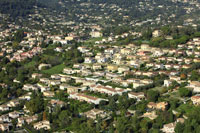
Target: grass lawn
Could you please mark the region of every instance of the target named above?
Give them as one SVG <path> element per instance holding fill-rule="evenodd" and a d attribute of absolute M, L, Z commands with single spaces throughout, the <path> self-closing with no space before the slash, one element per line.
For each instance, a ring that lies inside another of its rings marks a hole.
<path fill-rule="evenodd" d="M 46 70 L 42 70 L 42 73 L 53 75 L 51 74 L 57 74 L 61 73 L 66 66 L 63 64 L 59 64 L 61 65 L 58 65 Z"/>
<path fill-rule="evenodd" d="M 196 107 L 191 104 L 183 104 L 181 105 L 177 108 L 177 111 L 184 113 L 186 113 L 188 116 L 194 109 Z"/>
<path fill-rule="evenodd" d="M 92 45 L 97 41 L 101 41 L 103 38 L 103 37 L 100 37 L 96 38 L 92 38 L 86 41 L 85 42 L 86 46 L 87 45 L 93 44 Z"/>
<path fill-rule="evenodd" d="M 24 67 L 26 68 L 33 67 L 37 64 L 36 63 L 35 61 L 32 61 L 26 64 L 25 65 Z"/>
<path fill-rule="evenodd" d="M 161 92 L 163 89 L 163 87 L 154 87 L 156 88 L 152 88 L 152 90 Z"/>

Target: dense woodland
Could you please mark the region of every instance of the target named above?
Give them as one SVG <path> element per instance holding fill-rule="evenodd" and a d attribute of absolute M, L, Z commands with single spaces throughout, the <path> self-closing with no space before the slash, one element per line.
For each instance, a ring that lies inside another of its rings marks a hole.
<path fill-rule="evenodd" d="M 23 17 L 31 13 L 33 13 L 34 9 L 33 11 L 33 6 L 36 5 L 36 0 L 8 0 L 10 1 L 6 0 L 1 0 L 0 3 L 0 12 L 6 14 L 10 14 L 10 16 L 14 18 L 18 16 L 22 16 Z"/>

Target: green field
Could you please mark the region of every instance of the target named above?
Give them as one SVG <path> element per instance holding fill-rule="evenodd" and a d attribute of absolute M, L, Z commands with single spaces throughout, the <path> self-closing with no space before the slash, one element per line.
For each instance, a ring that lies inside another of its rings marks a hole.
<path fill-rule="evenodd" d="M 99 37 L 97 38 L 92 38 L 84 42 L 86 46 L 87 45 L 91 45 L 95 44 L 96 41 L 100 41 L 104 38 L 103 37 Z"/>
<path fill-rule="evenodd" d="M 26 64 L 25 65 L 24 67 L 27 68 L 33 67 L 37 64 L 36 63 L 35 61 L 32 61 Z"/>
<path fill-rule="evenodd" d="M 59 64 L 61 65 L 58 65 L 46 70 L 42 70 L 42 73 L 53 75 L 51 74 L 57 74 L 62 73 L 63 70 L 66 66 L 63 64 Z"/>

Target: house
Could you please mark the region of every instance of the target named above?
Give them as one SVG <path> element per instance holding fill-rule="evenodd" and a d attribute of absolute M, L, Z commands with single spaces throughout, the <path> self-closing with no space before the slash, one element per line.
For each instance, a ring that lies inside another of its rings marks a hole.
<path fill-rule="evenodd" d="M 116 49 L 114 48 L 108 48 L 107 50 L 106 48 L 104 52 L 107 54 L 113 55 L 116 51 Z"/>
<path fill-rule="evenodd" d="M 114 65 L 107 65 L 107 70 L 109 71 L 113 71 L 111 72 L 116 71 L 118 70 L 118 66 Z"/>
<path fill-rule="evenodd" d="M 12 111 L 14 112 L 11 112 L 8 114 L 10 118 L 15 119 L 19 117 L 22 113 L 16 111 Z"/>
<path fill-rule="evenodd" d="M 147 106 L 147 107 L 151 109 L 155 109 L 164 110 L 162 111 L 166 110 L 166 109 L 168 105 L 168 103 L 166 102 L 158 102 L 160 103 L 149 102 Z"/>
<path fill-rule="evenodd" d="M 85 57 L 85 58 L 84 62 L 87 63 L 95 63 L 96 61 L 94 58 L 90 57 Z"/>
<path fill-rule="evenodd" d="M 193 92 L 199 93 L 200 91 L 200 82 L 198 81 L 191 81 L 188 86 L 189 88 L 193 88 Z"/>
<path fill-rule="evenodd" d="M 174 81 L 170 80 L 164 80 L 164 85 L 165 87 L 169 87 L 172 83 Z"/>
<path fill-rule="evenodd" d="M 120 53 L 115 53 L 114 56 L 114 58 L 119 59 L 124 59 L 126 56 Z"/>
<path fill-rule="evenodd" d="M 128 64 L 134 67 L 135 68 L 139 68 L 142 63 L 141 61 L 135 60 L 131 60 L 127 62 L 129 63 Z"/>
<path fill-rule="evenodd" d="M 36 85 L 28 84 L 24 84 L 23 88 L 22 89 L 27 91 L 34 90 L 38 90 L 38 87 Z"/>
<path fill-rule="evenodd" d="M 0 126 L 0 130 L 4 132 L 9 132 L 12 127 L 12 123 L 1 123 Z"/>
<path fill-rule="evenodd" d="M 192 67 L 192 65 L 190 64 L 186 64 L 182 65 L 183 70 L 184 69 L 188 69 Z"/>
<path fill-rule="evenodd" d="M 152 32 L 152 36 L 154 37 L 158 37 L 162 35 L 162 32 L 160 30 L 156 30 Z"/>
<path fill-rule="evenodd" d="M 50 91 L 44 91 L 43 94 L 45 97 L 54 97 L 55 93 L 54 95 L 54 92 Z"/>
<path fill-rule="evenodd" d="M 150 46 L 147 44 L 142 44 L 141 46 L 141 50 L 146 51 L 147 51 L 151 50 Z"/>
<path fill-rule="evenodd" d="M 23 95 L 17 98 L 20 100 L 30 100 L 31 99 L 31 95 L 30 97 L 31 93 L 26 93 L 28 94 Z"/>
<path fill-rule="evenodd" d="M 131 84 L 127 81 L 125 80 L 121 80 L 118 82 L 116 83 L 120 83 L 122 86 L 127 87 L 129 86 L 127 85 Z"/>
<path fill-rule="evenodd" d="M 83 82 L 83 86 L 89 86 L 96 85 L 96 81 L 89 80 L 85 80 L 87 81 Z"/>
<path fill-rule="evenodd" d="M 71 80 L 71 78 L 66 76 L 62 76 L 60 80 L 62 82 L 67 82 Z"/>
<path fill-rule="evenodd" d="M 200 96 L 193 96 L 191 97 L 191 101 L 192 101 L 194 105 L 200 105 Z"/>
<path fill-rule="evenodd" d="M 102 37 L 103 35 L 101 32 L 97 31 L 92 31 L 91 33 L 90 31 L 90 36 L 95 38 L 98 37 Z"/>
<path fill-rule="evenodd" d="M 67 89 L 68 85 L 69 84 L 63 84 L 65 83 L 62 84 L 59 86 L 60 90 L 64 90 Z"/>
<path fill-rule="evenodd" d="M 0 111 L 8 111 L 9 110 L 9 106 L 2 104 L 4 105 L 0 105 Z"/>
<path fill-rule="evenodd" d="M 168 123 L 170 124 L 165 124 L 161 130 L 162 132 L 167 133 L 175 133 L 175 131 L 176 123 Z"/>
<path fill-rule="evenodd" d="M 61 76 L 57 74 L 53 74 L 52 76 L 51 74 L 51 78 L 56 80 L 60 80 Z"/>
<path fill-rule="evenodd" d="M 48 86 L 42 85 L 39 83 L 37 84 L 41 91 L 42 92 L 50 90 L 50 87 Z"/>
<path fill-rule="evenodd" d="M 90 49 L 86 47 L 82 46 L 83 47 L 78 47 L 78 50 L 82 53 L 86 53 L 90 51 Z"/>
<path fill-rule="evenodd" d="M 37 120 L 38 118 L 38 116 L 36 115 L 32 116 L 21 117 L 17 119 L 18 123 L 17 122 L 17 127 L 21 127 L 25 122 L 28 124 L 29 124 Z"/>
<path fill-rule="evenodd" d="M 96 59 L 98 63 L 105 63 L 109 61 L 109 58 L 102 56 L 100 58 Z"/>
<path fill-rule="evenodd" d="M 54 106 L 58 106 L 63 107 L 65 104 L 65 102 L 58 100 L 52 99 L 50 102 L 51 105 Z"/>
<path fill-rule="evenodd" d="M 105 111 L 97 109 L 92 109 L 92 110 L 85 112 L 84 115 L 88 118 L 90 118 L 94 120 L 98 117 L 96 116 L 103 118 L 104 118 L 108 115 L 107 114 Z"/>
<path fill-rule="evenodd" d="M 10 101 L 7 103 L 8 108 L 9 107 L 15 107 L 19 105 L 20 103 L 18 99 L 15 99 Z"/>
<path fill-rule="evenodd" d="M 133 50 L 126 48 L 124 48 L 120 50 L 120 53 L 124 55 L 130 55 L 132 51 Z"/>
<path fill-rule="evenodd" d="M 63 71 L 63 73 L 71 75 L 69 74 L 72 74 L 77 73 L 75 71 L 70 68 L 64 68 Z"/>
<path fill-rule="evenodd" d="M 155 111 L 151 111 L 153 112 L 147 112 L 142 115 L 142 117 L 146 117 L 152 120 L 156 119 L 158 116 L 158 114 L 157 116 Z"/>
<path fill-rule="evenodd" d="M 182 79 L 178 76 L 171 76 L 169 77 L 171 81 L 172 80 L 177 81 L 177 82 L 181 80 Z"/>
<path fill-rule="evenodd" d="M 173 65 L 171 64 L 165 64 L 165 68 L 169 70 L 169 69 L 173 68 Z"/>
<path fill-rule="evenodd" d="M 43 70 L 41 69 L 46 68 L 44 69 L 49 68 L 51 67 L 51 64 L 45 64 L 43 63 L 39 65 L 38 68 L 39 70 Z"/>
<path fill-rule="evenodd" d="M 92 75 L 92 72 L 89 70 L 85 69 L 81 71 L 81 75 L 83 76 L 87 76 Z"/>
<path fill-rule="evenodd" d="M 89 96 L 82 93 L 71 93 L 69 96 L 69 98 L 76 99 L 80 101 L 85 101 L 89 103 L 93 103 L 97 105 L 97 104 L 101 103 L 99 102 L 106 99 L 97 98 L 92 96 Z"/>
<path fill-rule="evenodd" d="M 54 86 L 56 85 L 60 85 L 61 83 L 61 81 L 59 80 L 52 80 L 51 79 L 50 84 Z"/>
<path fill-rule="evenodd" d="M 145 96 L 143 92 L 129 92 L 128 95 L 129 98 L 133 98 L 138 100 L 136 101 L 140 101 L 145 98 Z"/>
<path fill-rule="evenodd" d="M 0 122 L 3 123 L 1 122 L 6 123 L 11 122 L 11 120 L 9 116 L 7 115 L 9 114 L 5 114 L 3 115 L 0 116 Z"/>
<path fill-rule="evenodd" d="M 37 130 L 43 129 L 48 130 L 52 127 L 50 127 L 50 122 L 46 120 L 45 120 L 38 122 L 34 124 L 33 123 L 33 127 Z"/>
<path fill-rule="evenodd" d="M 76 93 L 80 90 L 79 89 L 78 87 L 70 86 L 68 84 L 67 88 L 67 92 L 68 94 L 72 93 Z"/>
<path fill-rule="evenodd" d="M 165 54 L 164 53 L 162 50 L 157 50 L 153 52 L 153 56 L 155 57 L 159 57 Z"/>
<path fill-rule="evenodd" d="M 149 79 L 142 79 L 144 80 L 140 80 L 140 82 L 146 84 L 144 85 L 148 84 L 152 84 L 153 82 L 153 80 Z"/>
<path fill-rule="evenodd" d="M 109 94 L 107 95 L 112 95 L 112 96 L 118 93 L 117 92 L 114 88 L 107 87 L 100 85 L 98 85 L 90 89 L 93 91 L 96 91 L 102 93 Z"/>
<path fill-rule="evenodd" d="M 196 63 L 200 62 L 200 58 L 195 58 L 192 60 Z"/>
<path fill-rule="evenodd" d="M 176 122 L 178 123 L 179 122 L 183 124 L 185 121 L 185 119 L 183 118 L 177 118 Z"/>
<path fill-rule="evenodd" d="M 49 84 L 50 82 L 51 81 L 47 78 L 41 78 L 38 80 L 42 83 Z"/>
<path fill-rule="evenodd" d="M 102 65 L 98 64 L 93 64 L 92 69 L 95 70 L 101 70 L 102 69 Z"/>
<path fill-rule="evenodd" d="M 118 68 L 118 72 L 121 73 L 126 72 L 124 71 L 129 71 L 130 69 L 130 68 L 126 66 L 122 66 Z"/>
<path fill-rule="evenodd" d="M 101 77 L 105 76 L 105 72 L 103 71 L 97 71 L 92 74 L 95 76 Z"/>
<path fill-rule="evenodd" d="M 156 103 L 152 102 L 149 102 L 147 105 L 147 107 L 151 109 L 155 109 L 156 107 Z"/>
<path fill-rule="evenodd" d="M 138 51 L 137 54 L 139 56 L 144 57 L 142 56 L 147 56 L 151 54 L 149 51 Z"/>
<path fill-rule="evenodd" d="M 42 77 L 42 74 L 37 73 L 33 73 L 32 76 L 33 80 L 34 79 Z"/>
<path fill-rule="evenodd" d="M 136 87 L 144 86 L 146 84 L 139 82 L 141 81 L 137 81 L 133 83 L 133 88 L 138 88 Z"/>
<path fill-rule="evenodd" d="M 156 109 L 159 109 L 164 111 L 164 109 L 165 111 L 168 105 L 168 103 L 166 102 L 160 102 L 156 104 Z"/>
<path fill-rule="evenodd" d="M 82 69 L 83 65 L 81 64 L 75 64 L 74 63 L 73 68 L 78 69 Z"/>

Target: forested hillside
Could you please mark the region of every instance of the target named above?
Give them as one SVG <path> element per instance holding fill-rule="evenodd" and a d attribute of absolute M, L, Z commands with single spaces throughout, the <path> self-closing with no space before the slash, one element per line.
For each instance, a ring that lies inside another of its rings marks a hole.
<path fill-rule="evenodd" d="M 1 0 L 0 3 L 0 12 L 4 14 L 10 14 L 11 17 L 23 16 L 27 16 L 25 15 L 32 13 L 34 8 L 32 7 L 37 4 L 36 0 Z"/>

